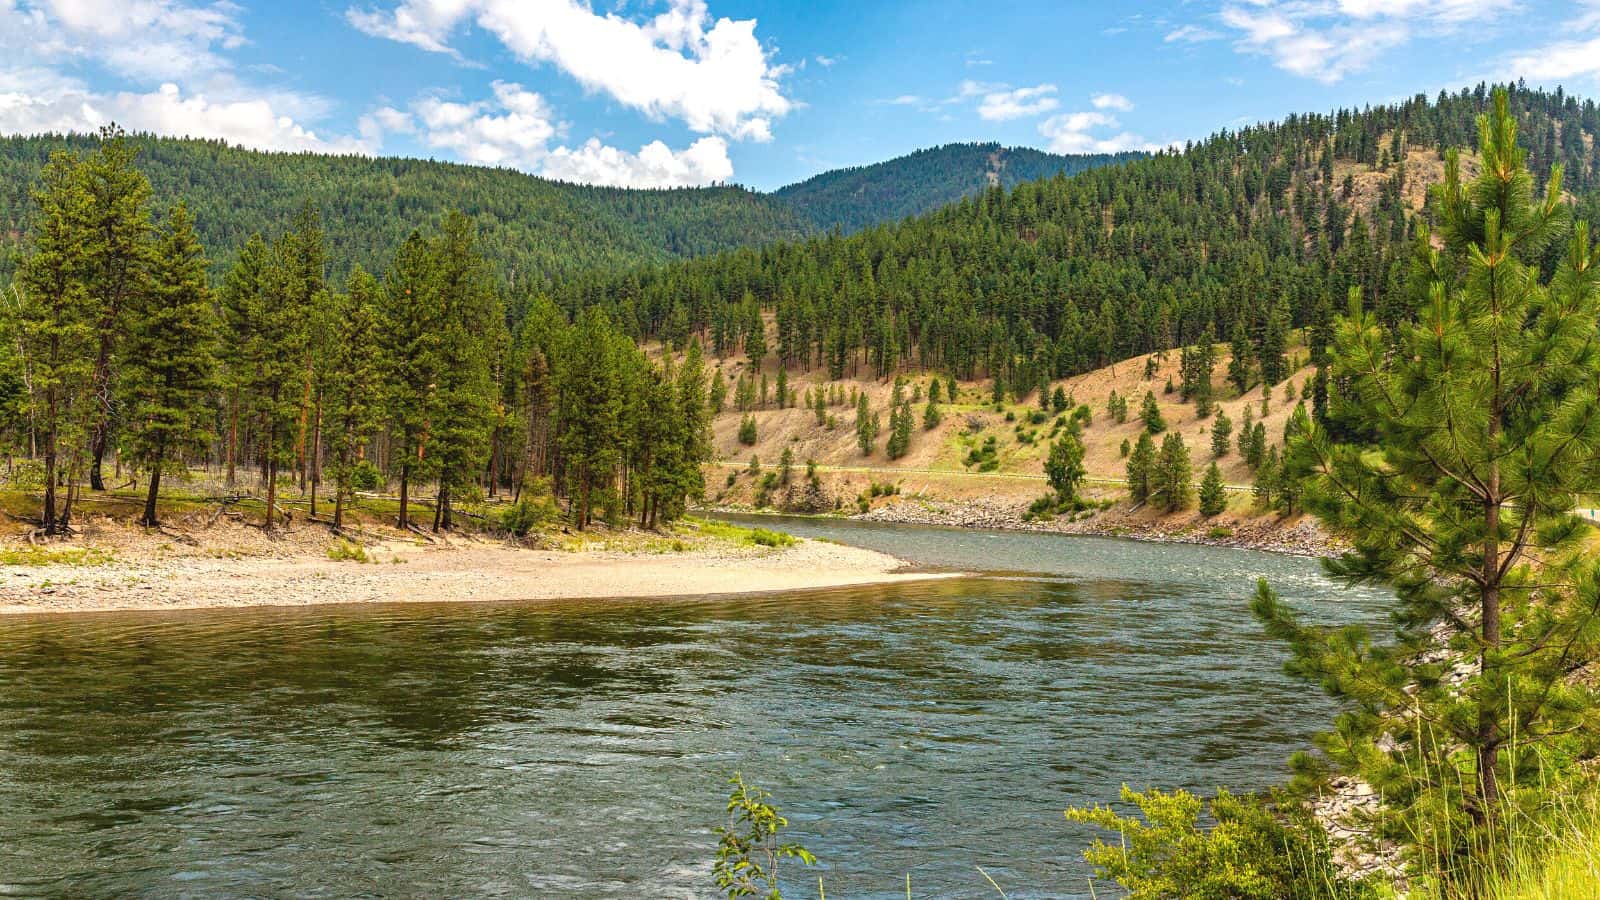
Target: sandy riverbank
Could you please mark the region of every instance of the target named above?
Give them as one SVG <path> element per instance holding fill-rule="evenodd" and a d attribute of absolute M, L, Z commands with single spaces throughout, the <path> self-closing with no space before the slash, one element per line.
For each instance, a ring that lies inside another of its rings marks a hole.
<path fill-rule="evenodd" d="M 805 540 L 782 549 L 698 545 L 678 552 L 566 551 L 522 549 L 495 542 L 467 539 L 425 546 L 399 541 L 368 547 L 370 562 L 335 561 L 309 547 L 289 547 L 273 555 L 251 554 L 215 558 L 194 553 L 118 552 L 110 561 L 89 565 L 0 566 L 0 614 L 208 608 L 387 602 L 529 601 L 574 598 L 709 596 L 778 592 L 952 577 L 949 573 L 906 572 L 904 561 L 870 550 Z"/>

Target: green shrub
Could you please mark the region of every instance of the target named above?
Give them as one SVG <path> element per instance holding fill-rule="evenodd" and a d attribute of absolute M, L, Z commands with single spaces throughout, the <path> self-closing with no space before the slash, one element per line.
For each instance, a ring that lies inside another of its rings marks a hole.
<path fill-rule="evenodd" d="M 364 459 L 357 462 L 350 471 L 350 486 L 354 491 L 372 492 L 377 490 L 383 481 L 381 473 L 377 467 L 369 460 Z"/>
<path fill-rule="evenodd" d="M 1184 790 L 1136 792 L 1124 785 L 1121 801 L 1137 806 L 1141 815 L 1125 817 L 1106 807 L 1067 810 L 1067 820 L 1095 825 L 1118 835 L 1111 844 L 1097 839 L 1084 856 L 1097 869 L 1097 877 L 1113 879 L 1126 889 L 1129 900 L 1356 900 L 1381 896 L 1374 886 L 1342 881 L 1332 859 L 1326 833 L 1301 807 L 1252 796 L 1236 796 L 1221 790 L 1209 804 Z M 1212 825 L 1201 827 L 1202 812 Z"/>
<path fill-rule="evenodd" d="M 368 563 L 373 561 L 361 544 L 350 540 L 341 539 L 328 548 L 327 555 L 330 560 L 337 561 L 347 561 L 359 563 Z"/>
<path fill-rule="evenodd" d="M 531 496 L 526 494 L 514 504 L 502 511 L 500 515 L 500 523 L 503 528 L 519 538 L 524 537 L 532 531 L 556 519 L 558 512 L 554 499 L 544 492 L 540 492 Z"/>

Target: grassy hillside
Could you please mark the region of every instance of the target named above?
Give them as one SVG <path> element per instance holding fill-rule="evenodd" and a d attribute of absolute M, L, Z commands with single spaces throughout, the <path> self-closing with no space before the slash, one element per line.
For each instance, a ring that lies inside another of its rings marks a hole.
<path fill-rule="evenodd" d="M 158 209 L 182 199 L 196 216 L 200 236 L 220 272 L 252 232 L 281 232 L 304 202 L 321 210 L 329 242 L 329 259 L 342 269 L 358 263 L 375 272 L 387 267 L 395 247 L 412 229 L 432 227 L 448 209 L 459 208 L 476 219 L 485 251 L 508 284 L 530 285 L 592 269 L 614 270 L 806 235 L 811 226 L 777 199 L 735 187 L 665 190 L 628 190 L 557 183 L 513 171 L 419 160 L 251 151 L 212 141 L 139 136 L 139 167 L 151 180 Z M 53 151 L 91 149 L 97 140 L 84 136 L 0 137 L 0 274 L 10 273 L 31 212 L 29 193 L 40 169 Z"/>
<path fill-rule="evenodd" d="M 776 191 L 776 195 L 822 231 L 838 227 L 847 233 L 931 211 L 996 186 L 1011 188 L 1018 184 L 1062 174 L 1071 175 L 1094 167 L 1143 158 L 1143 153 L 1059 155 L 1028 148 L 1007 148 L 995 143 L 965 143 L 931 148 L 879 163 L 830 171 Z"/>

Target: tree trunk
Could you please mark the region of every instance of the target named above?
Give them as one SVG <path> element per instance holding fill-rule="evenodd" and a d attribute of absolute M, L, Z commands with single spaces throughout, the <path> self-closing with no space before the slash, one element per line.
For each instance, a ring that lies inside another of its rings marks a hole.
<path fill-rule="evenodd" d="M 403 530 L 408 528 L 410 524 L 408 509 L 408 499 L 410 468 L 409 464 L 403 463 L 400 470 L 398 527 Z"/>
<path fill-rule="evenodd" d="M 150 480 L 144 511 L 140 524 L 149 527 L 158 527 L 157 504 L 164 452 L 164 448 L 159 442 L 152 465 Z"/>
<path fill-rule="evenodd" d="M 238 442 L 238 393 L 235 388 L 229 406 L 229 430 L 226 449 L 226 465 L 225 486 L 230 489 L 234 488 L 236 475 L 236 462 Z"/>
<path fill-rule="evenodd" d="M 343 483 L 344 479 L 336 479 L 335 503 L 332 521 L 332 526 L 335 531 L 341 530 L 343 523 L 344 499 L 347 486 Z M 339 471 L 346 471 L 347 467 L 341 464 Z"/>
<path fill-rule="evenodd" d="M 107 430 L 109 423 L 103 420 L 95 426 L 91 441 L 91 452 L 90 485 L 92 490 L 105 492 L 105 487 L 102 471 L 102 461 L 107 448 L 108 440 Z"/>
<path fill-rule="evenodd" d="M 42 519 L 45 534 L 53 536 L 58 533 L 56 525 L 56 504 L 57 456 L 55 436 L 50 434 L 44 455 L 45 469 L 45 478 Z"/>

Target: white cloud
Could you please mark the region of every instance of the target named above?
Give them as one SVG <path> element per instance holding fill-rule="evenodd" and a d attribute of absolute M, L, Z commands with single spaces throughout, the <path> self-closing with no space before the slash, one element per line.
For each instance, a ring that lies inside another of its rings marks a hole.
<path fill-rule="evenodd" d="M 1219 39 L 1223 36 L 1217 32 L 1207 28 L 1191 24 L 1187 24 L 1179 27 L 1167 33 L 1163 40 L 1167 43 L 1201 43 Z"/>
<path fill-rule="evenodd" d="M 23 90 L 6 89 L 0 96 L 0 132 L 30 134 L 49 132 L 90 132 L 113 122 L 133 131 L 222 140 L 267 150 L 373 153 L 377 147 L 365 138 L 335 137 L 325 138 L 272 105 L 267 98 L 220 100 L 201 94 L 185 96 L 176 84 L 167 83 L 150 92 L 93 92 L 71 82 L 35 82 Z"/>
<path fill-rule="evenodd" d="M 1131 111 L 1134 107 L 1133 103 L 1126 97 L 1120 94 L 1112 93 L 1102 93 L 1091 96 L 1091 104 L 1097 109 L 1103 110 L 1110 109 L 1124 112 Z"/>
<path fill-rule="evenodd" d="M 820 54 L 813 57 L 816 63 L 826 68 L 830 67 L 844 60 L 844 56 L 829 56 Z"/>
<path fill-rule="evenodd" d="M 1058 91 L 1054 84 L 1041 84 L 1036 86 L 988 92 L 983 95 L 977 109 L 980 118 L 989 121 L 1003 121 L 1039 115 L 1059 107 L 1059 100 L 1053 96 Z"/>
<path fill-rule="evenodd" d="M 1600 0 L 1590 0 L 1580 4 L 1580 14 L 1559 28 L 1568 37 L 1509 57 L 1504 63 L 1505 78 L 1525 78 L 1535 82 L 1547 84 L 1581 78 L 1591 78 L 1600 86 Z"/>
<path fill-rule="evenodd" d="M 704 136 L 679 152 L 659 140 L 648 142 L 635 153 L 608 146 L 593 137 L 579 147 L 550 146 L 569 129 L 557 117 L 544 97 L 517 84 L 496 81 L 491 98 L 466 103 L 431 95 L 416 99 L 407 111 L 386 107 L 375 111 L 363 121 L 380 130 L 414 132 L 422 144 L 473 164 L 513 168 L 553 179 L 623 187 L 657 188 L 697 186 L 729 180 L 734 172 L 723 137 Z"/>
<path fill-rule="evenodd" d="M 1221 22 L 1236 33 L 1236 50 L 1269 58 L 1275 66 L 1296 75 L 1331 84 L 1372 65 L 1386 52 L 1405 45 L 1418 36 L 1452 35 L 1465 25 L 1494 19 L 1504 7 L 1470 0 L 1292 0 L 1283 4 L 1264 0 L 1225 3 L 1219 15 Z"/>
<path fill-rule="evenodd" d="M 1073 112 L 1054 116 L 1041 123 L 1038 130 L 1047 139 L 1051 152 L 1076 154 L 1099 153 L 1110 153 L 1134 150 L 1156 151 L 1160 147 L 1128 131 L 1109 132 L 1120 127 L 1119 119 L 1107 112 L 1095 110 Z"/>
<path fill-rule="evenodd" d="M 131 130 L 223 140 L 263 149 L 335 152 L 374 152 L 373 131 L 364 127 L 359 136 L 323 134 L 312 127 L 329 113 L 330 103 L 316 95 L 249 84 L 236 77 L 229 53 L 246 42 L 237 7 L 227 2 L 190 3 L 179 0 L 0 0 L 0 131 L 12 133 L 89 132 L 113 122 Z M 97 76 L 94 82 L 77 70 L 88 68 Z M 109 87 L 90 86 L 105 80 Z"/>
<path fill-rule="evenodd" d="M 674 152 L 659 140 L 647 144 L 635 155 L 602 144 L 598 139 L 591 139 L 578 149 L 555 148 L 540 169 L 540 175 L 560 180 L 623 187 L 687 187 L 727 181 L 733 175 L 733 167 L 727 155 L 727 144 L 721 137 L 709 136 L 698 139 L 683 151 Z"/>
<path fill-rule="evenodd" d="M 705 0 L 671 0 L 666 11 L 642 23 L 613 14 L 598 14 L 580 0 L 405 0 L 390 11 L 353 8 L 346 13 L 349 22 L 367 33 L 437 52 L 453 52 L 448 42 L 454 31 L 469 20 L 490 33 L 526 63 L 551 63 L 591 90 L 600 92 L 651 117 L 679 119 L 695 132 L 761 141 L 771 140 L 771 123 L 791 111 L 792 103 L 782 92 L 780 81 L 788 68 L 772 63 L 755 34 L 756 20 L 711 19 Z"/>

